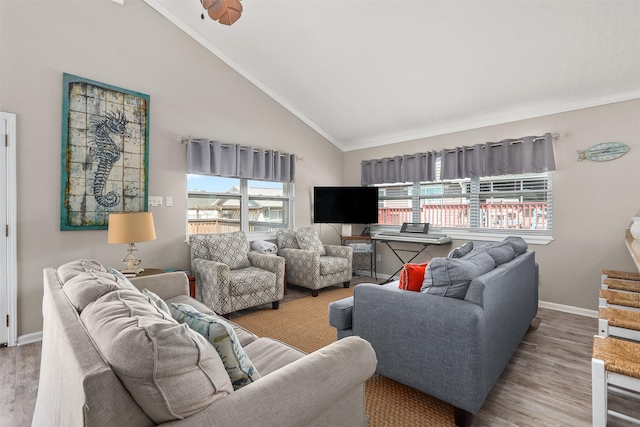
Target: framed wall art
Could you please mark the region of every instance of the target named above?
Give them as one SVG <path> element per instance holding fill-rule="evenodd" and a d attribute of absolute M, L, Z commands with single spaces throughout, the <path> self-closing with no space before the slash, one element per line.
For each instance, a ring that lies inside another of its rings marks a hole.
<path fill-rule="evenodd" d="M 149 102 L 151 98 L 147 95 L 64 73 L 63 86 L 61 180 L 61 230 L 107 229 L 109 212 L 136 212 L 147 211 L 148 203 Z"/>

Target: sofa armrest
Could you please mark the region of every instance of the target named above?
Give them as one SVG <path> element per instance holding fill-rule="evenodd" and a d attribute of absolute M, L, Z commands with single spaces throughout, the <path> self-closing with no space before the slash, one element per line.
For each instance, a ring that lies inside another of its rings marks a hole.
<path fill-rule="evenodd" d="M 291 427 L 323 424 L 317 420 L 332 420 L 332 409 L 354 393 L 361 393 L 353 408 L 348 408 L 349 412 L 356 414 L 360 411 L 362 415 L 362 425 L 365 425 L 365 418 L 363 397 L 364 383 L 375 371 L 376 355 L 370 344 L 358 337 L 350 337 L 333 343 L 279 369 L 217 401 L 207 408 L 183 420 L 162 424 L 166 426 L 251 426 L 255 425 L 266 426 Z"/>
<path fill-rule="evenodd" d="M 189 295 L 189 282 L 185 273 L 181 271 L 146 276 L 136 277 L 129 279 L 133 285 L 141 291 L 145 288 L 154 293 L 164 300 L 170 299 L 180 295 Z"/>

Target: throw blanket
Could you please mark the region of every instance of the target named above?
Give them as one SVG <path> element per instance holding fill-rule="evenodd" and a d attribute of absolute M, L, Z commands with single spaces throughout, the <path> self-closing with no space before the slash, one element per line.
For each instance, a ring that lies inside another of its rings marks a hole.
<path fill-rule="evenodd" d="M 256 240 L 251 243 L 251 248 L 256 251 L 265 254 L 276 254 L 278 250 L 277 246 L 273 243 L 262 240 Z"/>

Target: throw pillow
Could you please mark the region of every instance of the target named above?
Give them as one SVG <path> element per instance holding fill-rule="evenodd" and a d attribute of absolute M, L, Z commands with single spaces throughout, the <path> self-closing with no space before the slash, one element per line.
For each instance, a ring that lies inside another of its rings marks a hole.
<path fill-rule="evenodd" d="M 527 250 L 528 246 L 526 242 L 523 238 L 515 236 L 510 236 L 505 239 L 505 241 L 509 243 L 514 250 L 516 256 L 517 256 L 523 253 Z"/>
<path fill-rule="evenodd" d="M 166 314 L 170 318 L 172 318 L 171 312 L 166 302 L 157 295 L 151 291 L 145 288 L 142 292 L 148 297 L 149 297 L 150 303 L 157 307 L 160 310 Z"/>
<path fill-rule="evenodd" d="M 104 295 L 110 292 L 123 289 L 127 289 L 132 291 L 139 292 L 128 280 L 124 281 L 119 279 L 118 276 L 105 272 L 96 270 L 97 271 L 88 271 L 77 275 L 66 282 L 63 287 L 63 291 L 79 313 L 91 303 L 97 300 Z"/>
<path fill-rule="evenodd" d="M 399 288 L 402 289 L 417 292 L 421 291 L 422 284 L 424 280 L 425 272 L 428 265 L 428 261 L 427 263 L 417 264 L 405 264 L 403 268 L 400 273 Z"/>
<path fill-rule="evenodd" d="M 248 258 L 248 253 L 251 248 L 244 232 L 239 231 L 237 232 L 213 234 L 208 236 L 207 244 L 209 248 L 210 259 L 228 265 L 231 270 L 249 267 L 252 266 Z"/>
<path fill-rule="evenodd" d="M 465 259 L 453 258 L 433 258 L 429 263 L 425 272 L 424 280 L 422 285 L 421 292 L 442 296 L 464 299 L 471 280 L 495 268 L 495 263 L 492 257 L 485 252 L 479 252 Z"/>
<path fill-rule="evenodd" d="M 461 258 L 468 254 L 473 248 L 473 242 L 470 241 L 461 246 L 454 249 L 448 254 L 447 258 Z"/>
<path fill-rule="evenodd" d="M 296 237 L 297 243 L 301 249 L 307 250 L 314 251 L 318 253 L 322 256 L 326 255 L 325 249 L 315 229 L 308 227 L 306 228 L 301 228 L 296 230 Z"/>
<path fill-rule="evenodd" d="M 212 344 L 219 354 L 222 360 L 233 386 L 234 391 L 255 381 L 261 377 L 241 346 L 233 328 L 229 323 L 220 318 L 201 313 L 188 304 L 176 303 L 171 303 L 171 312 L 175 320 L 181 323 L 185 323 L 192 329 L 202 335 Z"/>
<path fill-rule="evenodd" d="M 80 317 L 97 348 L 136 402 L 157 425 L 171 420 L 182 419 L 203 410 L 217 399 L 233 393 L 233 388 L 220 357 L 206 339 L 185 325 L 171 319 L 164 319 L 161 313 L 149 304 L 147 297 L 141 293 L 128 290 L 119 290 L 107 294 L 83 310 Z"/>
<path fill-rule="evenodd" d="M 491 243 L 483 245 L 475 249 L 463 258 L 465 259 L 471 257 L 480 252 L 485 252 L 491 256 L 495 262 L 496 266 L 501 265 L 512 260 L 516 256 L 515 252 L 509 242 L 505 241 L 501 241 L 499 242 Z"/>

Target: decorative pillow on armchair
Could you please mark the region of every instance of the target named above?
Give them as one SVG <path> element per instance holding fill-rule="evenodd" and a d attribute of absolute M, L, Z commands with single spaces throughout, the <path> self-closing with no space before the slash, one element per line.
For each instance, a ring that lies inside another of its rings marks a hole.
<path fill-rule="evenodd" d="M 296 236 L 297 242 L 301 249 L 313 251 L 318 252 L 321 256 L 325 256 L 326 254 L 324 247 L 315 229 L 308 227 L 306 228 L 301 228 L 296 230 Z"/>
<path fill-rule="evenodd" d="M 425 263 L 419 264 L 405 264 L 401 272 L 400 271 L 399 289 L 403 289 L 418 292 L 420 291 L 424 280 L 425 272 L 429 262 Z"/>
<path fill-rule="evenodd" d="M 184 323 L 207 339 L 214 347 L 220 356 L 233 386 L 234 391 L 255 381 L 261 377 L 259 373 L 249 359 L 241 345 L 232 326 L 223 319 L 199 312 L 189 304 L 171 303 L 171 312 L 174 319 L 180 323 Z"/>
<path fill-rule="evenodd" d="M 249 267 L 252 265 L 248 258 L 248 253 L 251 248 L 244 232 L 238 231 L 239 232 L 221 233 L 208 236 L 209 255 L 211 260 L 226 264 L 232 270 Z"/>

